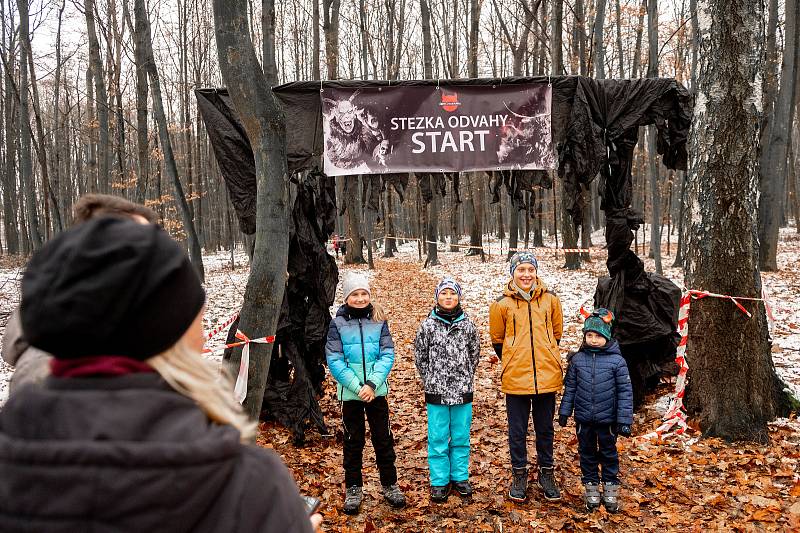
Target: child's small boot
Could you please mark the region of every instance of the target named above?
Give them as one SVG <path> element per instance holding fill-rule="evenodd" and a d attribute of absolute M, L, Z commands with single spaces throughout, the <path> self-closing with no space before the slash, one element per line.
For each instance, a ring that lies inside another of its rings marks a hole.
<path fill-rule="evenodd" d="M 346 489 L 343 511 L 344 513 L 353 515 L 358 514 L 363 498 L 363 491 L 361 486 L 354 485 Z"/>
<path fill-rule="evenodd" d="M 473 491 L 472 487 L 468 480 L 462 481 L 455 481 L 451 482 L 452 487 L 458 492 L 461 497 L 468 497 L 472 495 Z"/>
<path fill-rule="evenodd" d="M 437 502 L 445 502 L 448 498 L 449 492 L 450 494 L 451 485 L 450 484 L 443 486 L 431 486 L 430 497 L 432 501 Z"/>
<path fill-rule="evenodd" d="M 527 493 L 528 477 L 527 468 L 512 468 L 512 480 L 508 495 L 509 499 L 515 502 L 524 502 L 527 498 Z"/>
<path fill-rule="evenodd" d="M 615 513 L 619 510 L 619 492 L 620 484 L 604 483 L 603 488 L 602 502 L 608 512 Z"/>
<path fill-rule="evenodd" d="M 561 499 L 561 494 L 556 482 L 554 472 L 554 467 L 541 467 L 539 471 L 538 484 L 544 493 L 545 499 L 551 501 L 557 501 Z"/>
<path fill-rule="evenodd" d="M 383 494 L 385 499 L 392 507 L 397 508 L 403 508 L 406 504 L 406 499 L 403 493 L 396 483 L 388 486 L 383 486 Z"/>
<path fill-rule="evenodd" d="M 585 505 L 587 510 L 592 511 L 598 509 L 600 505 L 601 501 L 601 497 L 599 483 L 589 483 L 584 484 L 584 497 Z"/>

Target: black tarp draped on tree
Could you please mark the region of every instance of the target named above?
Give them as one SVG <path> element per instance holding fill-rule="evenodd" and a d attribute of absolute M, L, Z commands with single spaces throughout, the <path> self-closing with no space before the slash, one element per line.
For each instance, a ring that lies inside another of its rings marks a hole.
<path fill-rule="evenodd" d="M 665 277 L 645 272 L 643 264 L 630 248 L 634 232 L 644 220 L 631 208 L 633 151 L 638 139 L 638 126 L 654 124 L 657 130 L 657 150 L 667 168 L 685 170 L 687 161 L 686 145 L 693 107 L 688 91 L 674 79 L 602 80 L 576 76 L 540 76 L 515 78 L 391 81 L 391 86 L 437 85 L 448 87 L 549 82 L 552 86 L 552 135 L 569 210 L 576 225 L 583 219 L 581 193 L 599 173 L 601 206 L 605 212 L 609 276 L 599 279 L 594 303 L 612 309 L 617 317 L 615 332 L 633 374 L 638 400 L 642 397 L 644 381 L 656 374 L 660 365 L 674 357 L 677 340 L 677 314 L 680 290 Z M 309 416 L 323 426 L 312 391 L 321 384 L 322 347 L 313 344 L 330 320 L 325 305 L 332 303 L 337 271 L 323 244 L 333 230 L 334 190 L 331 179 L 319 177 L 323 144 L 320 88 L 389 87 L 386 81 L 341 80 L 320 82 L 291 82 L 272 89 L 282 105 L 286 121 L 287 162 L 290 174 L 312 170 L 316 184 L 301 187 L 293 218 L 295 228 L 305 219 L 316 230 L 311 240 L 291 246 L 289 268 L 312 274 L 313 284 L 292 289 L 292 275 L 281 319 L 284 330 L 279 330 L 265 406 L 298 434 Z M 199 107 L 243 232 L 251 234 L 255 231 L 255 171 L 251 147 L 224 88 L 196 90 Z M 504 184 L 516 206 L 522 207 L 522 191 L 551 186 L 550 176 L 545 171 L 512 171 L 493 173 L 491 191 L 497 200 Z M 370 175 L 364 181 L 368 209 L 378 211 L 379 191 L 391 184 L 402 197 L 409 178 L 407 174 Z M 446 177 L 453 180 L 458 195 L 458 173 L 450 173 L 421 181 L 423 199 L 429 202 L 434 192 L 444 193 Z M 295 355 L 286 357 L 294 369 L 292 382 L 278 357 L 288 345 Z M 303 298 L 313 293 L 327 297 L 309 305 Z M 298 374 L 311 385 L 297 386 Z M 307 209 L 313 203 L 322 206 L 322 212 Z M 321 266 L 328 266 L 327 273 L 316 272 Z"/>

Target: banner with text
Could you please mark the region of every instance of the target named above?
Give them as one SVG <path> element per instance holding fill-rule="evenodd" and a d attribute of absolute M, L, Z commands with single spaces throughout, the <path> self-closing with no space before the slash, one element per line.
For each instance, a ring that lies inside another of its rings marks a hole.
<path fill-rule="evenodd" d="M 325 89 L 321 91 L 324 135 L 324 170 L 327 176 L 405 172 L 437 172 L 491 170 L 551 169 L 556 166 L 551 137 L 551 87 L 546 84 L 517 84 L 504 86 L 411 87 L 407 86 L 352 89 Z"/>

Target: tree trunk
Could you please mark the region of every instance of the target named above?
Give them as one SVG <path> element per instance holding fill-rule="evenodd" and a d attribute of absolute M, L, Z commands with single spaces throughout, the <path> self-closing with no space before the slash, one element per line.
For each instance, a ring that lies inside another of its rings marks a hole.
<path fill-rule="evenodd" d="M 360 215 L 360 209 L 358 200 L 359 184 L 359 176 L 345 176 L 339 179 L 344 179 L 343 201 L 345 206 L 345 217 L 347 228 L 347 236 L 350 240 L 347 245 L 347 250 L 345 256 L 345 264 L 361 264 L 365 263 L 362 248 L 362 241 Z"/>
<path fill-rule="evenodd" d="M 204 269 L 202 259 L 202 252 L 186 198 L 179 178 L 166 118 L 164 110 L 159 77 L 152 49 L 152 41 L 149 23 L 143 0 L 135 0 L 135 16 L 137 28 L 141 25 L 144 36 L 143 42 L 144 46 L 145 68 L 147 72 L 152 93 L 153 111 L 158 127 L 159 135 L 165 170 L 175 190 L 175 201 L 182 220 L 184 230 L 186 234 L 189 247 L 189 254 L 193 265 L 200 279 L 204 282 Z"/>
<path fill-rule="evenodd" d="M 655 269 L 658 274 L 663 274 L 661 251 L 661 226 L 659 182 L 659 168 L 658 155 L 656 149 L 656 126 L 649 126 L 648 135 L 649 169 L 651 200 L 651 254 L 655 262 Z M 648 0 L 647 4 L 648 14 L 648 37 L 649 47 L 648 70 L 647 76 L 653 78 L 658 77 L 658 0 Z"/>
<path fill-rule="evenodd" d="M 110 179 L 109 170 L 110 164 L 109 131 L 108 101 L 102 60 L 100 56 L 100 47 L 95 26 L 95 0 L 85 0 L 84 6 L 89 46 L 89 59 L 94 81 L 95 103 L 99 129 L 98 158 L 98 185 L 101 192 L 108 193 L 110 189 Z"/>
<path fill-rule="evenodd" d="M 327 65 L 328 79 L 333 80 L 338 78 L 339 42 L 339 15 L 341 0 L 322 0 L 323 4 L 323 29 L 325 37 L 325 52 Z"/>
<path fill-rule="evenodd" d="M 758 217 L 759 251 L 759 266 L 762 271 L 777 271 L 777 247 L 782 211 L 781 206 L 786 190 L 787 157 L 794 112 L 796 78 L 795 67 L 797 62 L 796 53 L 798 41 L 797 33 L 798 0 L 786 0 L 785 41 L 779 88 L 774 104 L 774 111 L 769 130 L 769 141 L 762 153 L 760 173 L 760 191 Z"/>
<path fill-rule="evenodd" d="M 19 30 L 20 40 L 20 55 L 19 68 L 20 72 L 19 95 L 19 126 L 20 149 L 19 153 L 20 161 L 20 186 L 25 199 L 25 207 L 29 240 L 34 251 L 39 249 L 43 242 L 39 226 L 39 219 L 37 211 L 35 179 L 32 168 L 31 137 L 28 95 L 28 59 L 31 53 L 29 35 L 29 20 L 27 0 L 17 0 L 20 22 Z"/>
<path fill-rule="evenodd" d="M 551 19 L 552 26 L 550 47 L 551 46 L 552 63 L 551 72 L 555 75 L 560 75 L 564 74 L 563 61 L 563 46 L 562 42 L 563 26 L 563 0 L 554 0 L 553 5 L 553 15 Z"/>
<path fill-rule="evenodd" d="M 150 166 L 148 132 L 148 84 L 146 67 L 145 44 L 146 35 L 141 23 L 137 20 L 136 26 L 133 25 L 128 8 L 128 0 L 123 3 L 124 16 L 133 34 L 134 48 L 134 55 L 136 70 L 136 112 L 137 144 L 137 159 L 138 165 L 136 189 L 136 202 L 144 205 L 149 179 L 149 167 Z"/>
<path fill-rule="evenodd" d="M 620 0 L 615 0 L 616 16 L 615 18 L 617 39 L 616 41 L 618 61 L 619 79 L 625 79 L 624 58 L 623 37 L 622 39 L 621 17 L 622 19 Z"/>
<path fill-rule="evenodd" d="M 482 0 L 470 0 L 470 5 L 469 19 L 470 23 L 469 40 L 468 73 L 470 78 L 478 78 L 478 54 L 480 37 L 479 32 L 479 26 Z M 455 60 L 453 65 L 457 65 L 457 60 Z"/>
<path fill-rule="evenodd" d="M 13 117 L 13 105 L 14 99 L 12 87 L 14 58 L 13 53 L 13 36 L 6 42 L 5 0 L 0 0 L 0 52 L 3 58 L 4 83 L 3 116 L 5 140 L 0 139 L 0 145 L 5 147 L 3 171 L 3 218 L 6 241 L 6 251 L 10 254 L 20 254 L 21 248 L 18 220 L 18 209 L 19 203 L 17 191 L 16 172 L 16 144 L 14 140 L 17 135 Z"/>
<path fill-rule="evenodd" d="M 285 148 L 285 125 L 282 113 L 272 94 L 258 62 L 253 44 L 247 31 L 247 0 L 213 0 L 215 30 L 220 69 L 232 100 L 241 118 L 254 152 L 257 184 L 257 216 L 254 253 L 245 293 L 239 329 L 252 338 L 275 334 L 285 291 L 289 243 L 288 234 L 290 193 Z M 272 346 L 255 344 L 250 347 L 250 362 L 246 410 L 255 419 L 259 414 L 268 378 Z M 235 350 L 228 365 L 237 370 L 241 357 L 241 350 Z"/>
<path fill-rule="evenodd" d="M 761 6 L 745 0 L 699 0 L 698 5 L 700 19 L 709 22 L 701 26 L 699 91 L 691 136 L 688 200 L 691 224 L 687 249 L 686 286 L 727 295 L 760 298 L 761 279 L 757 264 L 756 195 L 759 104 L 752 97 L 758 93 L 758 58 L 752 54 L 761 46 Z M 691 367 L 687 407 L 698 416 L 703 435 L 731 440 L 752 440 L 764 443 L 770 442 L 766 423 L 780 413 L 783 394 L 772 361 L 765 310 L 760 302 L 741 302 L 753 315 L 749 318 L 727 299 L 707 298 L 692 303 L 687 352 Z"/>
<path fill-rule="evenodd" d="M 313 27 L 312 32 L 313 43 L 312 54 L 312 80 L 321 80 L 320 63 L 320 45 L 320 23 L 319 0 L 312 0 L 312 23 Z"/>
<path fill-rule="evenodd" d="M 603 35 L 604 31 L 606 0 L 597 0 L 596 5 L 596 15 L 594 25 L 593 40 L 595 75 L 596 79 L 605 79 L 605 44 Z"/>

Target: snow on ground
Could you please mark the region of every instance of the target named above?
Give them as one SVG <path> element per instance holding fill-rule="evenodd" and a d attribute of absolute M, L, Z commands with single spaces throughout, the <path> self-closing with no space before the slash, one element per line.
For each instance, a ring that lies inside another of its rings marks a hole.
<path fill-rule="evenodd" d="M 783 228 L 778 257 L 779 271 L 761 273 L 775 319 L 773 357 L 777 371 L 795 390 L 796 395 L 800 396 L 800 264 L 800 235 L 792 228 Z M 466 257 L 465 251 L 451 252 L 443 242 L 439 247 L 440 264 L 427 270 L 437 276 L 453 276 L 463 287 L 465 308 L 483 329 L 483 335 L 488 336 L 488 304 L 498 296 L 508 278 L 508 264 L 504 257 L 509 243 L 487 236 L 484 241 L 487 254 L 485 263 L 477 256 Z M 580 341 L 581 319 L 578 312 L 581 305 L 591 300 L 598 276 L 606 275 L 603 231 L 592 234 L 593 248 L 588 262 L 584 262 L 581 271 L 563 270 L 564 254 L 556 251 L 553 237 L 545 239 L 546 248 L 535 250 L 539 263 L 539 273 L 544 282 L 561 297 L 565 326 L 562 351 L 576 348 Z M 241 307 L 249 270 L 246 255 L 241 248 L 233 253 L 233 267 L 229 250 L 204 255 L 208 301 L 204 324 L 207 331 L 230 318 Z M 0 268 L 0 339 L 4 331 L 7 314 L 18 305 L 22 268 L 3 264 Z M 683 274 L 681 269 L 671 267 L 674 257 L 666 255 L 666 235 L 662 244 L 664 274 L 682 286 Z M 415 241 L 400 245 L 397 260 L 421 265 Z M 6 400 L 11 369 L 0 359 L 0 404 Z M 371 273 L 364 265 L 346 266 L 338 262 L 341 273 L 357 269 L 371 278 Z M 220 333 L 209 344 L 210 348 L 224 344 L 224 333 Z M 645 257 L 646 269 L 654 271 L 654 260 Z M 338 287 L 334 311 L 341 301 L 341 287 Z M 686 357 L 691 367 L 691 353 Z M 673 241 L 672 254 L 676 250 Z"/>

